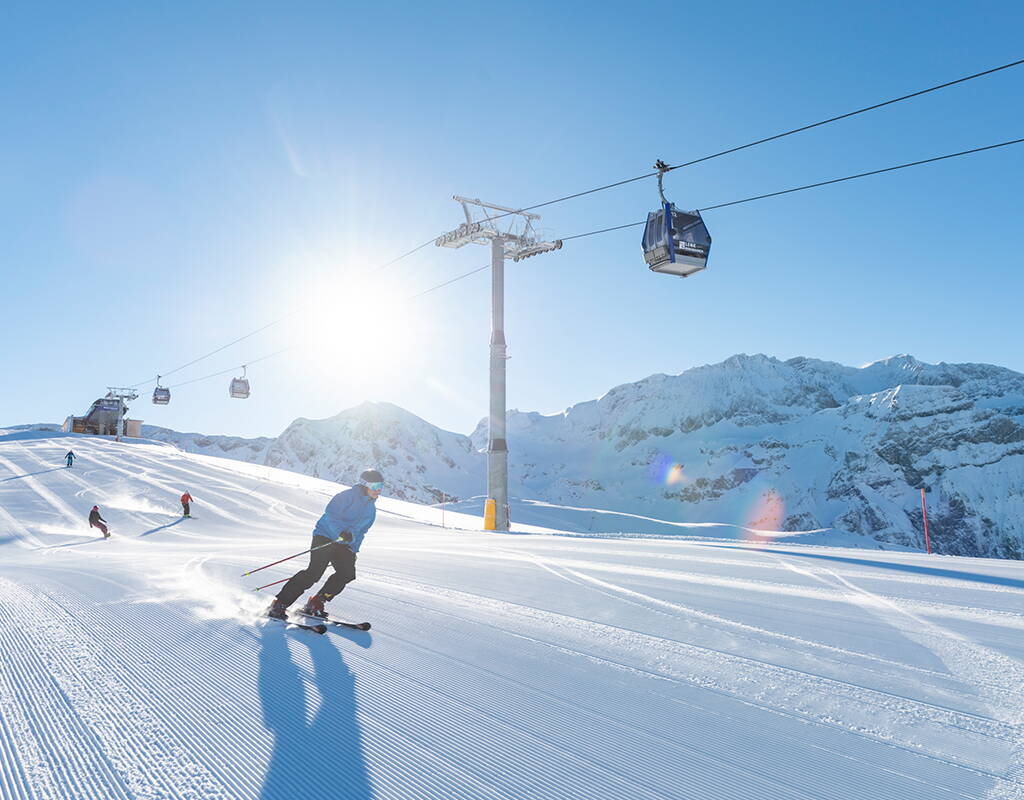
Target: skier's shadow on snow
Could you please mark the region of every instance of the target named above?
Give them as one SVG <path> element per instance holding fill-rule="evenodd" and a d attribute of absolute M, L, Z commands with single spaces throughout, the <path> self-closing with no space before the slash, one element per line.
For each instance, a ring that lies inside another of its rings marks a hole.
<path fill-rule="evenodd" d="M 0 479 L 0 482 L 6 482 L 29 477 L 46 473 L 66 469 L 63 467 L 56 467 L 42 470 L 31 473 L 22 474 Z"/>
<path fill-rule="evenodd" d="M 139 537 L 144 537 L 152 534 L 180 524 L 184 521 L 184 518 L 180 518 L 175 521 L 164 525 L 155 527 L 140 534 Z"/>
<path fill-rule="evenodd" d="M 101 536 L 95 536 L 82 541 L 72 542 L 63 544 L 43 546 L 32 549 L 36 550 L 44 550 L 55 549 L 79 546 L 96 542 L 103 541 L 105 537 Z"/>
<path fill-rule="evenodd" d="M 291 800 L 296 797 L 327 798 L 334 800 L 370 800 L 372 793 L 364 759 L 361 733 L 356 715 L 355 678 L 344 661 L 333 631 L 321 637 L 306 631 L 288 630 L 282 625 L 272 623 L 261 631 L 261 648 L 259 660 L 259 687 L 265 725 L 274 735 L 273 749 L 259 798 L 263 800 Z M 310 680 L 292 655 L 289 644 L 308 649 L 314 673 Z M 343 638 L 362 647 L 370 647 L 369 635 L 357 634 Z"/>

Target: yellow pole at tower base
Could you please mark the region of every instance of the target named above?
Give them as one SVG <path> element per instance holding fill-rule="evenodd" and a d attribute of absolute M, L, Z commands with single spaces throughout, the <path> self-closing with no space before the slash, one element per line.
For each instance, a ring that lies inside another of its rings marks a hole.
<path fill-rule="evenodd" d="M 496 529 L 496 501 L 492 498 L 488 498 L 485 502 L 484 525 L 484 529 L 487 530 L 492 531 Z"/>

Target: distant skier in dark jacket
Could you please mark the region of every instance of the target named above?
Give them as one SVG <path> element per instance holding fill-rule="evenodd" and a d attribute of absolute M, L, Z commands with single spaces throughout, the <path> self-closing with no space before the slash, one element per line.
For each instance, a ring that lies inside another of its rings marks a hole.
<path fill-rule="evenodd" d="M 74 460 L 77 456 L 73 452 L 72 450 L 69 450 L 65 457 L 67 464 L 67 468 L 71 468 Z"/>
<path fill-rule="evenodd" d="M 182 505 L 184 517 L 190 517 L 190 503 L 195 501 L 187 490 L 181 497 L 180 500 Z"/>
<path fill-rule="evenodd" d="M 356 555 L 366 533 L 374 522 L 376 514 L 375 502 L 382 492 L 384 482 L 380 471 L 370 469 L 360 475 L 360 483 L 335 495 L 326 507 L 313 532 L 309 566 L 296 574 L 282 587 L 267 615 L 279 619 L 287 619 L 287 608 L 303 593 L 319 580 L 330 563 L 335 570 L 318 592 L 310 597 L 302 610 L 304 614 L 319 617 L 327 617 L 324 605 L 342 591 L 346 585 L 355 579 Z"/>
<path fill-rule="evenodd" d="M 89 521 L 90 527 L 95 527 L 99 529 L 105 538 L 109 538 L 108 528 L 105 520 L 101 517 L 98 506 L 94 505 L 89 515 Z"/>

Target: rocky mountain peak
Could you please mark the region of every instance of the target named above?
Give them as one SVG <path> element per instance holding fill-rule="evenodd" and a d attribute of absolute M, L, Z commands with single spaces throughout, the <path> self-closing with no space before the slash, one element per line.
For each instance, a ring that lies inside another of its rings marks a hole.
<path fill-rule="evenodd" d="M 1024 374 L 988 364 L 928 364 L 903 353 L 856 368 L 806 357 L 781 360 L 761 354 L 739 355 L 675 375 L 658 374 L 613 388 L 599 398 L 578 403 L 557 414 L 509 411 L 511 495 L 558 504 L 612 510 L 682 522 L 727 522 L 758 529 L 801 530 L 834 528 L 863 535 L 873 541 L 916 545 L 921 539 L 920 488 L 928 491 L 934 541 L 941 552 L 1016 557 L 1024 554 L 1024 399 Z M 481 495 L 485 488 L 487 423 L 484 418 L 469 437 L 443 430 L 391 403 L 364 403 L 325 420 L 297 420 L 275 440 L 254 447 L 224 446 L 244 458 L 349 483 L 368 465 L 383 469 L 393 496 L 424 502 Z"/>

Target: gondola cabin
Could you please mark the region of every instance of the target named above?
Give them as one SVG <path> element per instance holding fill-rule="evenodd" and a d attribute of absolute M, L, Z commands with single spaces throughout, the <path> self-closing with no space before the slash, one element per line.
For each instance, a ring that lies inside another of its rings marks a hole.
<path fill-rule="evenodd" d="M 685 277 L 706 268 L 711 246 L 711 237 L 698 211 L 684 212 L 678 211 L 672 203 L 665 203 L 662 208 L 649 214 L 643 236 L 642 245 L 646 262 L 651 270 L 656 272 Z"/>
<path fill-rule="evenodd" d="M 168 405 L 170 401 L 170 392 L 168 388 L 160 387 L 159 386 L 153 390 L 152 402 L 155 404 L 162 405 Z"/>
<path fill-rule="evenodd" d="M 231 380 L 229 388 L 230 397 L 238 399 L 247 399 L 250 395 L 250 385 L 248 379 L 243 377 L 236 377 Z"/>

